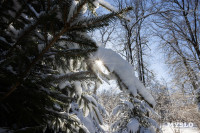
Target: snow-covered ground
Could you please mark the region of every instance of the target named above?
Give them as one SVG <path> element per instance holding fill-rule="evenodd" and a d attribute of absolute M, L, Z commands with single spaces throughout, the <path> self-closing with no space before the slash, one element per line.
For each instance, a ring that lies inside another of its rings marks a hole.
<path fill-rule="evenodd" d="M 167 125 L 163 125 L 162 128 L 163 133 L 200 133 L 200 130 L 198 128 L 194 127 L 181 127 L 179 128 L 171 127 Z M 175 132 L 176 131 L 178 132 Z"/>

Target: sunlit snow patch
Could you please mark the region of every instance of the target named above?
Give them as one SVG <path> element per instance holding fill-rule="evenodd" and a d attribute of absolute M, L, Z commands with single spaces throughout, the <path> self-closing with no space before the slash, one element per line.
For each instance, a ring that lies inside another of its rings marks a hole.
<path fill-rule="evenodd" d="M 138 94 L 144 98 L 147 102 L 153 106 L 155 106 L 156 103 L 153 97 L 152 96 L 144 86 L 138 79 L 135 75 L 135 73 L 132 66 L 118 54 L 115 52 L 113 50 L 100 47 L 99 47 L 97 51 L 93 53 L 93 54 L 90 58 L 95 61 L 97 60 L 101 60 L 106 68 L 111 72 L 115 74 L 122 82 L 127 88 L 129 92 L 130 93 L 134 96 L 137 96 Z"/>

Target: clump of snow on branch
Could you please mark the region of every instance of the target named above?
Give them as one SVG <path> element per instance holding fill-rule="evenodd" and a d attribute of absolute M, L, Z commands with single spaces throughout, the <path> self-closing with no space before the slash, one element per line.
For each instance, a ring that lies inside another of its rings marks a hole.
<path fill-rule="evenodd" d="M 99 4 L 112 11 L 117 12 L 119 10 L 117 9 L 111 5 L 107 2 L 103 0 L 96 0 L 100 3 Z"/>
<path fill-rule="evenodd" d="M 119 10 L 115 7 L 113 6 L 109 3 L 103 0 L 96 0 L 92 3 L 98 8 L 99 6 L 100 5 L 108 10 L 112 12 L 118 12 Z M 127 16 L 121 16 L 123 15 L 119 16 L 126 20 L 131 21 L 131 20 L 132 19 Z"/>
<path fill-rule="evenodd" d="M 132 133 L 136 133 L 138 130 L 140 124 L 139 123 L 137 119 L 132 119 L 128 122 L 127 126 L 128 130 L 128 133 L 131 132 Z"/>
<path fill-rule="evenodd" d="M 74 85 L 76 93 L 78 96 L 78 98 L 81 98 L 82 93 L 82 89 L 81 84 L 79 81 L 75 81 L 77 82 L 74 82 Z"/>
<path fill-rule="evenodd" d="M 115 74 L 117 78 L 119 78 L 126 87 L 127 88 L 129 93 L 130 93 L 134 96 L 137 96 L 138 94 L 144 98 L 147 102 L 153 106 L 155 106 L 156 103 L 153 97 L 152 96 L 144 86 L 137 78 L 135 75 L 135 73 L 132 66 L 118 54 L 112 50 L 111 49 L 107 49 L 100 47 L 99 47 L 97 51 L 93 53 L 93 54 L 91 57 L 92 60 L 101 60 L 106 67 L 109 71 L 110 72 Z"/>

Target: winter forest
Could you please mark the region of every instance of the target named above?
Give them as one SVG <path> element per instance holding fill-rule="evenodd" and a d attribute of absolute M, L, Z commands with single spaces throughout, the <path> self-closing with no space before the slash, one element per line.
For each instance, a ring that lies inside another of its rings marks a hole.
<path fill-rule="evenodd" d="M 200 133 L 200 0 L 0 0 L 0 133 Z"/>

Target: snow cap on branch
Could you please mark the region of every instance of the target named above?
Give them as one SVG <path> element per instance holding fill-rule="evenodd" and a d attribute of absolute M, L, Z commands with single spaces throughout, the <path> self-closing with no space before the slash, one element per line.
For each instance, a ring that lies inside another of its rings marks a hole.
<path fill-rule="evenodd" d="M 135 75 L 135 73 L 132 66 L 118 54 L 115 52 L 113 50 L 100 47 L 99 47 L 97 51 L 93 53 L 93 54 L 91 57 L 92 60 L 101 60 L 108 70 L 116 75 L 126 87 L 128 90 L 128 92 L 134 96 L 137 96 L 138 94 L 147 102 L 152 106 L 154 107 L 156 103 L 153 97 Z"/>

